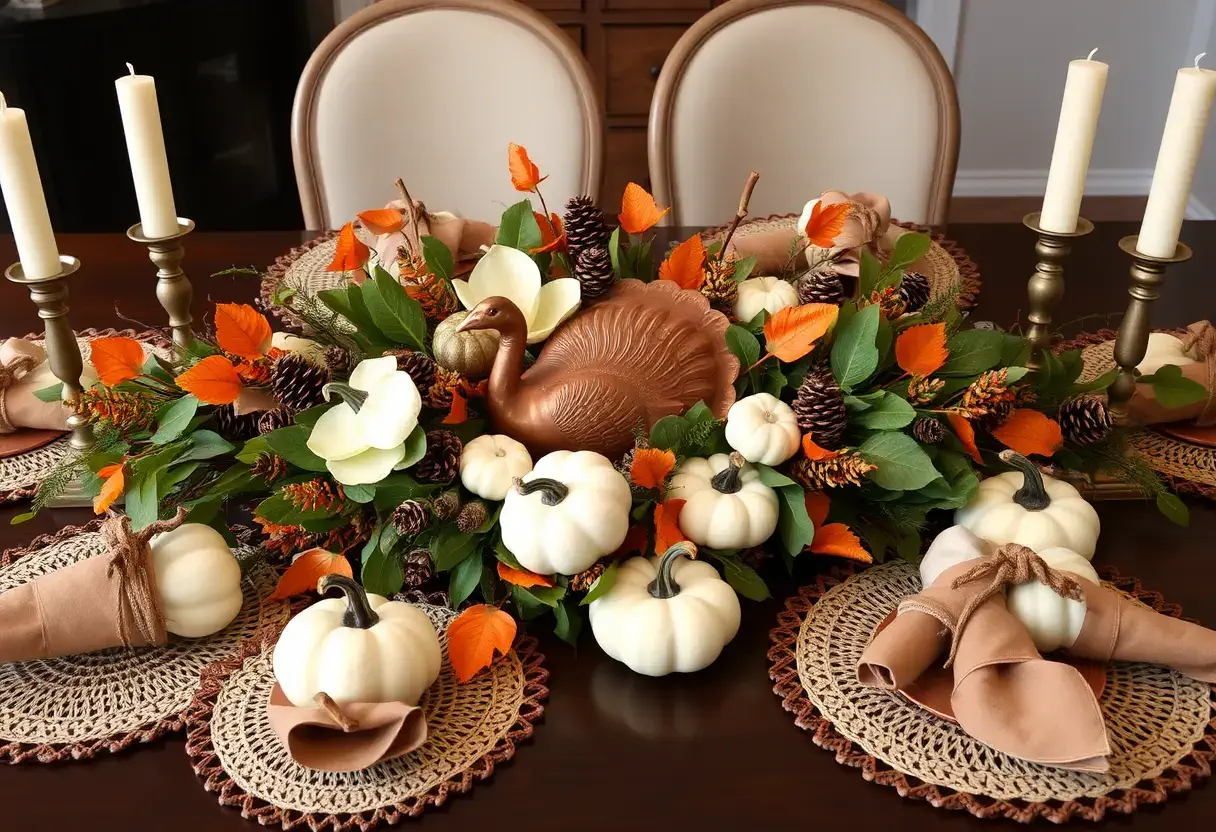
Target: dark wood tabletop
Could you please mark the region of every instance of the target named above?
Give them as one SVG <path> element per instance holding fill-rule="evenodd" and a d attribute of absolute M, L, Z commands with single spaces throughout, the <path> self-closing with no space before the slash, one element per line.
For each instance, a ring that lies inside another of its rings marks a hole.
<path fill-rule="evenodd" d="M 840 766 L 783 710 L 768 678 L 769 632 L 785 597 L 831 560 L 804 555 L 793 582 L 770 573 L 776 598 L 763 603 L 744 602 L 743 628 L 712 667 L 695 675 L 654 680 L 636 676 L 607 658 L 587 636 L 576 651 L 538 631 L 550 674 L 550 698 L 534 738 L 489 780 L 415 821 L 434 829 L 672 830 L 763 829 L 979 829 L 992 823 L 900 798 L 893 790 L 864 781 L 857 771 Z M 0 767 L 0 828 L 23 830 L 143 829 L 206 832 L 258 828 L 231 809 L 222 808 L 193 775 L 179 735 L 91 761 Z M 1216 509 L 1192 499 L 1190 528 L 1171 525 L 1147 504 L 1123 502 L 1098 505 L 1103 527 L 1096 563 L 1111 564 L 1183 606 L 1184 613 L 1216 627 Z M 154 272 L 141 247 L 116 234 L 61 236 L 60 249 L 84 261 L 71 284 L 71 320 L 76 328 L 132 325 L 119 316 L 159 326 L 164 316 L 153 295 Z M 1125 305 L 1129 262 L 1116 243 L 1137 227 L 1113 222 L 1078 242 L 1067 268 L 1068 291 L 1055 317 L 1067 335 L 1116 323 Z M 1025 283 L 1033 269 L 1033 237 L 1020 225 L 955 225 L 947 231 L 979 265 L 984 283 L 974 317 L 1011 326 L 1025 308 Z M 195 316 L 208 309 L 208 300 L 252 301 L 258 289 L 255 279 L 207 276 L 231 265 L 264 267 L 310 234 L 309 233 L 194 233 L 187 241 L 186 266 L 195 286 Z M 1169 272 L 1163 298 L 1154 306 L 1154 324 L 1173 327 L 1216 314 L 1216 223 L 1191 223 L 1182 238 L 1197 251 L 1194 260 Z M 1216 784 L 1204 784 L 1191 794 L 1114 822 L 1145 830 L 1193 829 L 1216 819 Z M 44 511 L 35 521 L 12 528 L 7 522 L 21 507 L 0 508 L 0 547 L 23 544 L 38 534 L 88 520 L 87 510 Z M 20 288 L 1 285 L 0 334 L 19 335 L 40 329 L 34 308 Z M 15 260 L 12 240 L 0 238 L 0 264 Z"/>

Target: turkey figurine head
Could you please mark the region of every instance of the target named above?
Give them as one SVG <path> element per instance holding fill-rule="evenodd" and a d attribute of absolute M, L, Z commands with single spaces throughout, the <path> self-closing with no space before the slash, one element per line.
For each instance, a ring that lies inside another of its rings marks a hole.
<path fill-rule="evenodd" d="M 500 296 L 488 297 L 476 305 L 456 328 L 457 332 L 480 330 L 497 330 L 503 337 L 527 337 L 527 322 L 522 312 L 510 299 Z"/>

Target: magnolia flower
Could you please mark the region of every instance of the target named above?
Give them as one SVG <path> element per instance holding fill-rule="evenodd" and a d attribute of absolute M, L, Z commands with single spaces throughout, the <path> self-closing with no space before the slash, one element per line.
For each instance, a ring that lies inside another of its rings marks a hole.
<path fill-rule="evenodd" d="M 316 363 L 324 363 L 325 347 L 311 339 L 291 334 L 286 332 L 276 331 L 271 336 L 271 346 L 288 352 L 296 353 Z"/>
<path fill-rule="evenodd" d="M 538 343 L 548 337 L 559 324 L 568 318 L 579 308 L 581 301 L 580 285 L 575 278 L 560 278 L 542 285 L 540 269 L 529 255 L 520 250 L 495 244 L 479 261 L 466 281 L 458 279 L 452 280 L 457 296 L 467 310 L 471 310 L 479 303 L 489 297 L 501 296 L 511 300 L 520 310 L 528 324 L 528 344 Z"/>
<path fill-rule="evenodd" d="M 885 234 L 890 223 L 890 202 L 880 195 L 865 192 L 849 195 L 839 191 L 826 191 L 820 198 L 807 202 L 795 227 L 801 239 L 809 244 L 806 253 L 808 263 L 812 268 L 829 260 L 837 260 L 839 265 L 845 265 L 849 268 L 837 268 L 838 272 L 856 275 L 856 249 L 876 241 Z M 818 206 L 821 213 L 828 207 L 846 204 L 848 209 L 838 229 L 833 223 L 829 229 L 812 229 L 818 233 L 807 240 L 807 228 Z M 825 246 L 826 241 L 817 238 L 828 232 L 832 243 Z"/>
<path fill-rule="evenodd" d="M 306 444 L 310 451 L 325 460 L 327 469 L 338 482 L 345 485 L 373 484 L 385 478 L 405 458 L 407 438 L 417 426 L 421 407 L 421 397 L 410 375 L 398 370 L 396 358 L 392 355 L 361 361 L 352 372 L 349 383 L 330 383 L 325 386 L 326 395 L 335 393 L 344 400 L 324 413 L 315 424 Z"/>

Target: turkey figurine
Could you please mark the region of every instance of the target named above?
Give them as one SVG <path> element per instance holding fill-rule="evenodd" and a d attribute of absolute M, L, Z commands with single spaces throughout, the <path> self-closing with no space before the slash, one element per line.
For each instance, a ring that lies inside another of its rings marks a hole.
<path fill-rule="evenodd" d="M 740 362 L 727 348 L 724 335 L 730 322 L 698 292 L 680 289 L 674 282 L 623 280 L 606 298 L 562 324 L 548 339 L 533 366 L 523 371 L 527 334 L 526 318 L 507 297 L 490 297 L 477 304 L 457 329 L 461 331 L 493 329 L 500 333 L 500 344 L 490 373 L 486 401 L 493 428 L 522 442 L 535 457 L 557 450 L 592 450 L 616 460 L 633 444 L 636 427 L 649 427 L 665 416 L 679 414 L 703 400 L 718 418 L 724 418 L 735 399 L 734 383 Z"/>

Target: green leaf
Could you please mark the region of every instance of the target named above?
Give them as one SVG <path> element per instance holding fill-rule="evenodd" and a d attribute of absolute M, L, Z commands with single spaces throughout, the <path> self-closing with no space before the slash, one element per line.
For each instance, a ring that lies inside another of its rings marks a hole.
<path fill-rule="evenodd" d="M 667 416 L 660 419 L 652 426 L 650 434 L 650 442 L 653 447 L 664 450 L 677 450 L 689 429 L 689 425 L 684 419 L 678 416 Z"/>
<path fill-rule="evenodd" d="M 513 569 L 521 571 L 525 571 L 514 556 L 505 546 L 501 540 L 497 540 L 493 549 L 493 553 L 498 561 Z"/>
<path fill-rule="evenodd" d="M 434 236 L 424 235 L 421 239 L 424 260 L 429 271 L 446 281 L 450 281 L 454 274 L 454 264 L 452 254 L 448 247 Z"/>
<path fill-rule="evenodd" d="M 878 468 L 866 475 L 881 488 L 889 490 L 915 490 L 923 487 L 939 476 L 931 460 L 919 444 L 911 437 L 898 431 L 886 431 L 872 435 L 858 449 L 863 458 Z"/>
<path fill-rule="evenodd" d="M 561 586 L 548 587 L 540 586 L 535 586 L 527 588 L 528 593 L 539 602 L 551 608 L 556 608 L 566 594 L 567 590 Z"/>
<path fill-rule="evenodd" d="M 1189 510 L 1183 501 L 1175 494 L 1163 491 L 1157 495 L 1156 500 L 1157 507 L 1161 514 L 1177 525 L 1185 527 L 1189 525 Z"/>
<path fill-rule="evenodd" d="M 862 246 L 859 263 L 859 297 L 868 298 L 877 286 L 882 276 L 882 269 L 881 265 L 868 246 Z"/>
<path fill-rule="evenodd" d="M 295 425 L 302 426 L 310 429 L 315 426 L 320 417 L 335 405 L 326 403 L 312 407 L 294 414 L 293 421 Z"/>
<path fill-rule="evenodd" d="M 711 553 L 710 557 L 722 565 L 726 582 L 741 596 L 754 601 L 762 601 L 770 597 L 770 593 L 764 581 L 751 567 L 746 565 L 736 556 L 727 556 Z"/>
<path fill-rule="evenodd" d="M 308 521 L 319 520 L 329 517 L 332 512 L 328 507 L 319 507 L 308 510 L 302 510 L 295 507 L 281 494 L 277 492 L 260 502 L 254 511 L 255 515 L 275 523 L 286 525 L 294 525 L 303 523 Z"/>
<path fill-rule="evenodd" d="M 175 383 L 172 367 L 163 359 L 154 353 L 148 353 L 147 357 L 142 368 L 143 373 L 171 386 Z"/>
<path fill-rule="evenodd" d="M 583 625 L 583 621 L 576 608 L 572 611 L 568 601 L 554 607 L 556 622 L 553 633 L 560 639 L 573 646 L 576 645 Z"/>
<path fill-rule="evenodd" d="M 848 390 L 865 381 L 876 369 L 880 358 L 876 342 L 879 327 L 880 309 L 879 304 L 871 304 L 854 315 L 842 329 L 837 331 L 831 352 L 830 361 L 834 377 L 843 389 Z"/>
<path fill-rule="evenodd" d="M 419 424 L 407 437 L 405 444 L 405 455 L 402 461 L 395 466 L 395 470 L 405 469 L 417 463 L 426 453 L 426 430 Z"/>
<path fill-rule="evenodd" d="M 461 532 L 452 526 L 442 528 L 430 547 L 435 570 L 441 572 L 450 570 L 474 552 L 477 547 L 478 539 L 475 535 Z"/>
<path fill-rule="evenodd" d="M 703 401 L 699 401 L 683 414 L 684 421 L 695 424 L 716 420 L 710 407 Z"/>
<path fill-rule="evenodd" d="M 787 476 L 766 465 L 760 464 L 756 464 L 752 467 L 757 471 L 761 483 L 772 488 L 779 488 L 798 485 L 795 481 Z"/>
<path fill-rule="evenodd" d="M 752 273 L 757 265 L 758 259 L 756 255 L 750 255 L 737 260 L 732 276 L 736 283 L 741 283 L 747 279 Z"/>
<path fill-rule="evenodd" d="M 141 475 L 135 475 L 125 490 L 125 512 L 130 519 L 133 531 L 138 531 L 158 519 L 159 500 L 158 495 L 158 478 L 156 473 L 149 473 Z"/>
<path fill-rule="evenodd" d="M 618 225 L 611 234 L 608 247 L 612 266 L 614 274 L 620 279 L 624 277 L 622 271 L 620 245 L 620 229 Z"/>
<path fill-rule="evenodd" d="M 895 242 L 891 256 L 888 260 L 886 270 L 891 273 L 905 269 L 927 254 L 931 246 L 931 240 L 929 235 L 921 233 L 907 233 L 900 236 Z"/>
<path fill-rule="evenodd" d="M 778 532 L 786 552 L 791 556 L 797 556 L 812 542 L 814 535 L 814 527 L 805 507 L 805 491 L 799 484 L 775 489 L 779 499 L 779 513 Z"/>
<path fill-rule="evenodd" d="M 739 360 L 741 364 L 740 371 L 744 371 L 758 360 L 761 354 L 761 347 L 759 342 L 753 334 L 745 328 L 736 324 L 731 324 L 727 329 L 725 335 L 725 341 L 728 348 Z"/>
<path fill-rule="evenodd" d="M 313 472 L 326 472 L 325 461 L 306 447 L 312 429 L 299 425 L 292 425 L 263 435 L 270 449 L 298 468 Z"/>
<path fill-rule="evenodd" d="M 347 498 L 357 503 L 364 504 L 372 502 L 376 493 L 376 487 L 373 485 L 343 485 L 343 492 Z"/>
<path fill-rule="evenodd" d="M 159 445 L 167 443 L 180 437 L 194 417 L 200 403 L 193 395 L 188 395 L 170 402 L 159 409 L 156 415 L 156 420 L 158 428 L 151 438 L 152 444 Z"/>
<path fill-rule="evenodd" d="M 608 593 L 616 583 L 621 560 L 617 560 L 610 563 L 588 591 L 579 604 L 585 606 Z"/>
<path fill-rule="evenodd" d="M 1007 384 L 1012 384 L 1023 379 L 1029 372 L 1028 367 L 1018 366 L 1009 366 L 1005 367 Z"/>
<path fill-rule="evenodd" d="M 853 418 L 854 423 L 866 428 L 881 430 L 895 430 L 906 426 L 914 420 L 916 412 L 912 405 L 902 398 L 898 396 L 888 392 L 867 410 L 857 414 Z"/>
<path fill-rule="evenodd" d="M 1075 395 L 1106 390 L 1114 381 L 1118 376 L 1120 371 L 1118 367 L 1115 367 L 1088 382 L 1079 382 L 1074 384 L 1069 391 L 1070 395 Z"/>
<path fill-rule="evenodd" d="M 376 266 L 373 280 L 366 280 L 363 285 L 363 296 L 372 317 L 381 331 L 396 343 L 404 344 L 418 351 L 427 352 L 429 345 L 425 315 L 419 302 L 410 297 L 403 288 L 386 270 Z"/>
<path fill-rule="evenodd" d="M 386 554 L 390 554 L 400 539 L 400 534 L 395 525 L 390 522 L 381 525 L 381 530 L 379 542 L 379 550 Z"/>
<path fill-rule="evenodd" d="M 775 361 L 770 361 L 765 370 L 760 386 L 761 392 L 765 392 L 779 398 L 787 383 L 787 378 L 781 371 L 779 362 Z"/>
<path fill-rule="evenodd" d="M 1032 350 L 1029 342 L 1025 337 L 1006 333 L 1005 334 L 1001 358 L 999 363 L 1003 366 L 1022 366 L 1030 361 Z"/>
<path fill-rule="evenodd" d="M 241 464 L 235 464 L 227 469 L 209 489 L 203 499 L 222 499 L 240 493 L 265 489 L 265 483 L 259 479 L 255 479 L 250 472 L 249 466 Z"/>
<path fill-rule="evenodd" d="M 269 451 L 269 445 L 266 441 L 264 436 L 260 435 L 246 441 L 242 448 L 235 456 L 237 461 L 247 464 L 252 464 L 262 453 Z"/>
<path fill-rule="evenodd" d="M 844 394 L 844 401 L 847 409 L 857 412 L 866 411 L 872 407 L 872 403 L 860 397 L 849 394 Z"/>
<path fill-rule="evenodd" d="M 1171 409 L 1178 408 L 1205 400 L 1207 396 L 1207 392 L 1203 385 L 1183 375 L 1181 367 L 1174 365 L 1164 365 L 1153 374 L 1140 376 L 1138 382 L 1152 387 L 1157 400 L 1163 407 Z"/>
<path fill-rule="evenodd" d="M 937 373 L 941 376 L 959 376 L 976 375 L 995 366 L 1000 361 L 1005 339 L 1004 334 L 996 330 L 959 330 L 948 338 L 947 345 L 949 356 L 946 363 Z"/>
<path fill-rule="evenodd" d="M 61 401 L 62 397 L 63 384 L 60 382 L 37 390 L 34 394 L 37 399 L 44 402 L 54 402 Z"/>
<path fill-rule="evenodd" d="M 791 389 L 795 390 L 800 387 L 807 373 L 812 368 L 812 361 L 809 356 L 791 364 L 783 364 L 783 370 L 787 378 L 787 386 Z"/>
<path fill-rule="evenodd" d="M 375 507 L 379 511 L 388 511 L 394 509 L 406 500 L 424 498 L 443 487 L 437 484 L 424 484 L 416 482 L 413 478 L 406 474 L 393 474 L 376 484 L 376 494 L 373 502 Z"/>
<path fill-rule="evenodd" d="M 466 557 L 452 569 L 449 581 L 449 593 L 450 603 L 453 608 L 458 608 L 472 593 L 480 581 L 483 569 L 483 563 L 481 557 Z"/>
<path fill-rule="evenodd" d="M 31 510 L 17 515 L 10 519 L 10 525 L 18 525 L 32 519 L 37 515 L 36 511 Z"/>
<path fill-rule="evenodd" d="M 922 546 L 921 536 L 917 529 L 911 528 L 902 531 L 896 542 L 896 552 L 899 557 L 909 563 L 917 564 Z"/>
<path fill-rule="evenodd" d="M 548 612 L 549 606 L 543 603 L 526 588 L 512 585 L 509 588 L 513 603 L 520 618 L 525 621 L 534 619 Z"/>
<path fill-rule="evenodd" d="M 369 592 L 386 596 L 390 596 L 400 591 L 403 586 L 403 570 L 400 558 L 381 546 L 382 536 L 389 527 L 380 525 L 362 549 L 362 563 L 361 580 L 365 589 Z"/>
<path fill-rule="evenodd" d="M 534 214 L 531 201 L 526 199 L 509 207 L 502 215 L 500 222 L 496 243 L 518 249 L 527 253 L 543 245 L 542 235 Z"/>
<path fill-rule="evenodd" d="M 189 445 L 183 454 L 178 458 L 179 463 L 191 460 L 206 460 L 229 453 L 235 450 L 235 446 L 213 431 L 207 430 L 198 430 L 189 436 Z"/>
<path fill-rule="evenodd" d="M 169 494 L 179 484 L 191 476 L 201 465 L 201 461 L 193 461 L 164 469 L 158 474 L 158 492 L 163 495 Z"/>
<path fill-rule="evenodd" d="M 319 291 L 316 296 L 326 307 L 343 317 L 356 327 L 363 336 L 373 343 L 382 346 L 387 345 L 391 342 L 377 327 L 368 310 L 360 287 L 352 283 L 344 287 Z"/>

